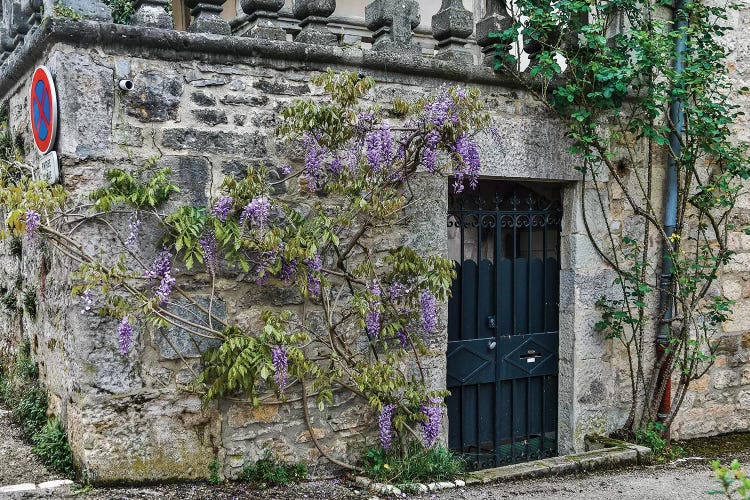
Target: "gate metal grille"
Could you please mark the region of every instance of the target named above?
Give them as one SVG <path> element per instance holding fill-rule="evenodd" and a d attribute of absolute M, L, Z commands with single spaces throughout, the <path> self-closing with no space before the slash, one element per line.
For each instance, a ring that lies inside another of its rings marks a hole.
<path fill-rule="evenodd" d="M 453 284 L 449 310 L 447 365 L 447 387 L 452 393 L 447 399 L 450 448 L 464 456 L 468 469 L 480 469 L 557 455 L 557 410 L 559 279 L 559 245 L 561 212 L 556 190 L 550 190 L 542 185 L 529 189 L 515 183 L 482 181 L 479 188 L 451 198 L 448 218 L 449 254 L 456 262 L 457 277 Z"/>

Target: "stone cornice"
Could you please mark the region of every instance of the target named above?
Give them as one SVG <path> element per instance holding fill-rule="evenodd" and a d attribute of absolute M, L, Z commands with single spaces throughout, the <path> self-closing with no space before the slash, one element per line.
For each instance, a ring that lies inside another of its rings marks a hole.
<path fill-rule="evenodd" d="M 510 77 L 495 74 L 489 67 L 459 64 L 417 55 L 405 55 L 364 50 L 232 36 L 221 36 L 90 21 L 76 21 L 64 18 L 45 18 L 39 27 L 25 38 L 24 44 L 16 49 L 0 68 L 0 96 L 4 96 L 16 86 L 33 65 L 38 64 L 46 51 L 58 42 L 81 47 L 99 47 L 135 56 L 177 61 L 196 60 L 220 64 L 240 63 L 261 65 L 280 69 L 292 67 L 299 69 L 320 70 L 332 65 L 379 73 L 383 79 L 390 76 L 435 78 L 464 83 L 492 85 L 517 88 L 518 84 Z"/>

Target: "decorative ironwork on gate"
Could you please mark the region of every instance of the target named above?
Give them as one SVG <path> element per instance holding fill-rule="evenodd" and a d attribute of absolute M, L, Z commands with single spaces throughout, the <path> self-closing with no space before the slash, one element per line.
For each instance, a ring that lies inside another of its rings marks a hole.
<path fill-rule="evenodd" d="M 540 184 L 529 188 L 517 183 L 481 180 L 479 189 L 451 196 L 448 217 L 449 254 L 456 262 L 457 277 L 453 284 L 449 309 L 447 386 L 452 395 L 447 398 L 450 447 L 464 456 L 470 469 L 478 469 L 552 456 L 557 453 L 557 411 L 559 276 L 559 243 L 561 212 L 556 190 Z"/>

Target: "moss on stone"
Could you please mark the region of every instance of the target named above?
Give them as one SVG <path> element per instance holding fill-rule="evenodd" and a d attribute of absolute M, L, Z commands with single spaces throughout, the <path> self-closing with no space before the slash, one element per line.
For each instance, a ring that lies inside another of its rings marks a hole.
<path fill-rule="evenodd" d="M 687 456 L 698 456 L 710 459 L 726 456 L 732 456 L 750 450 L 750 433 L 731 433 L 721 435 L 673 442 L 672 444 L 682 447 Z"/>

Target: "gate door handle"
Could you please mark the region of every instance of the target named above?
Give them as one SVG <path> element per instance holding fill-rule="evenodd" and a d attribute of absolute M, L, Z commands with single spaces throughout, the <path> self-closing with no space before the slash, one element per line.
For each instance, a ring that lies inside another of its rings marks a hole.
<path fill-rule="evenodd" d="M 490 350 L 494 350 L 496 346 L 496 342 L 494 341 L 490 341 L 488 344 L 489 351 Z"/>
<path fill-rule="evenodd" d="M 528 350 L 526 354 L 522 354 L 520 355 L 520 359 L 524 360 L 528 363 L 532 363 L 536 362 L 536 358 L 539 358 L 543 356 L 543 354 L 535 351 L 536 350 Z"/>

